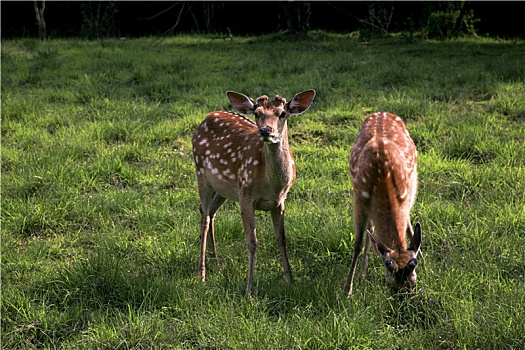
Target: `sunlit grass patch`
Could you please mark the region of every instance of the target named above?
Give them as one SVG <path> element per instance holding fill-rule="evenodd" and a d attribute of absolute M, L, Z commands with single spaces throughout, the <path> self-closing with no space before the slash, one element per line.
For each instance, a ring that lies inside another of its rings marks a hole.
<path fill-rule="evenodd" d="M 20 39 L 2 42 L 2 343 L 5 348 L 322 348 L 449 348 L 513 349 L 525 346 L 522 317 L 525 268 L 522 259 L 525 187 L 523 43 L 490 40 L 486 38 L 415 42 L 409 45 L 385 41 L 363 44 L 350 35 L 317 33 L 310 40 L 278 41 L 270 37 L 237 38 L 232 42 L 187 35 L 156 41 L 151 38 L 97 41 Z M 287 243 L 295 284 L 286 284 L 269 212 L 256 214 L 259 243 L 255 265 L 254 297 L 244 298 L 248 261 L 239 205 L 229 201 L 218 211 L 216 221 L 218 264 L 209 253 L 207 282 L 196 280 L 200 218 L 191 144 L 194 129 L 211 110 L 232 110 L 224 92 L 232 90 L 254 97 L 279 94 L 288 99 L 305 89 L 315 89 L 317 94 L 310 111 L 289 119 L 290 144 L 294 152 L 297 176 L 286 201 Z M 354 294 L 350 299 L 342 294 L 350 263 L 354 236 L 352 187 L 348 172 L 348 155 L 365 115 L 386 110 L 402 117 L 419 151 L 419 192 L 411 217 L 422 224 L 424 263 L 418 269 L 418 293 L 405 300 L 391 299 L 384 281 L 384 269 L 378 256 L 371 250 L 367 279 L 357 278 Z"/>

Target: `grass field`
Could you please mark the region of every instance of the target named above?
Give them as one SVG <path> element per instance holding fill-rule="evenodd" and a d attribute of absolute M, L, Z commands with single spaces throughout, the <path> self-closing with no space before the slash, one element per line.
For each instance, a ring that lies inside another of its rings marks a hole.
<path fill-rule="evenodd" d="M 312 32 L 308 40 L 281 40 L 277 37 L 237 38 L 232 42 L 200 36 L 179 36 L 155 42 L 151 39 L 85 41 L 75 40 L 3 40 L 1 49 L 2 115 L 1 349 L 190 349 L 523 349 L 525 345 L 525 54 L 525 42 L 478 38 L 406 43 L 402 37 L 363 43 L 355 36 Z M 318 92 L 310 111 L 289 121 L 290 142 L 296 158 L 297 178 L 287 198 L 286 228 L 290 261 L 296 281 L 292 286 L 285 282 L 268 212 L 257 212 L 259 247 L 256 260 L 254 296 L 244 298 L 248 263 L 238 204 L 229 201 L 218 213 L 216 225 L 220 272 L 210 259 L 207 282 L 197 281 L 196 273 L 199 250 L 199 210 L 190 141 L 193 131 L 209 111 L 230 108 L 225 92 L 231 89 L 254 97 L 279 94 L 288 99 L 307 88 Z M 348 174 L 348 155 L 364 116 L 375 111 L 388 111 L 403 117 L 419 151 L 419 190 L 411 221 L 422 223 L 425 264 L 419 267 L 417 294 L 410 302 L 390 299 L 379 257 L 371 255 L 367 279 L 357 278 L 351 299 L 343 294 L 353 246 L 352 189 Z"/>

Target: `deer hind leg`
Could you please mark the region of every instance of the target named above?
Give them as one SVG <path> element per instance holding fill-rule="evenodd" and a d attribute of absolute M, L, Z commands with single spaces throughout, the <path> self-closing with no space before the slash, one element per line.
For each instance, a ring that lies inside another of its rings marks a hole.
<path fill-rule="evenodd" d="M 216 194 L 213 198 L 209 212 L 210 222 L 208 234 L 208 240 L 211 241 L 213 251 L 217 266 L 220 269 L 217 250 L 216 245 L 215 235 L 214 222 L 215 218 L 215 214 L 220 207 L 225 203 L 226 199 L 223 197 Z"/>
<path fill-rule="evenodd" d="M 293 283 L 293 279 L 291 269 L 288 258 L 286 246 L 285 230 L 284 225 L 284 204 L 282 204 L 271 211 L 271 215 L 275 233 L 276 240 L 281 254 L 285 280 L 289 283 Z"/>
<path fill-rule="evenodd" d="M 248 273 L 248 279 L 246 291 L 246 296 L 251 295 L 253 281 L 254 271 L 255 255 L 257 247 L 257 240 L 255 224 L 255 214 L 253 204 L 249 198 L 242 200 L 240 200 L 241 214 L 245 235 L 246 240 L 246 244 L 248 255 L 249 266 Z"/>
<path fill-rule="evenodd" d="M 204 186 L 203 190 L 199 190 L 201 201 L 199 208 L 201 213 L 200 255 L 198 267 L 198 278 L 204 280 L 206 275 L 206 265 L 205 261 L 206 255 L 206 249 L 208 242 L 208 240 L 211 241 L 212 247 L 214 251 L 216 262 L 218 266 L 218 258 L 215 240 L 214 223 L 215 213 L 226 200 L 225 198 L 219 195 L 209 186 Z"/>
<path fill-rule="evenodd" d="M 353 256 L 349 273 L 345 287 L 345 291 L 349 297 L 352 293 L 353 287 L 353 281 L 356 269 L 357 262 L 362 249 L 363 242 L 363 238 L 366 232 L 366 226 L 368 222 L 368 218 L 364 211 L 355 204 L 354 210 L 355 236 L 354 243 Z"/>

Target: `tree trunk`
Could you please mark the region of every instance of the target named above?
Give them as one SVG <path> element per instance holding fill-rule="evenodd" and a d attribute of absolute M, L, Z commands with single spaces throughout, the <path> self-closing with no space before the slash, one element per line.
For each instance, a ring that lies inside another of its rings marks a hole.
<path fill-rule="evenodd" d="M 39 36 L 42 40 L 46 39 L 47 33 L 46 25 L 44 17 L 45 4 L 45 0 L 40 1 L 41 5 L 42 6 L 39 6 L 38 1 L 34 0 L 34 8 L 37 22 L 39 30 Z"/>
<path fill-rule="evenodd" d="M 460 11 L 455 24 L 454 30 L 453 32 L 454 36 L 459 36 L 462 31 L 462 27 L 464 19 L 469 9 L 469 1 L 461 1 L 460 4 Z"/>
<path fill-rule="evenodd" d="M 287 23 L 287 27 L 289 34 L 295 35 L 298 34 L 306 34 L 309 28 L 309 24 L 311 13 L 310 2 L 306 1 L 293 1 L 295 2 L 290 2 L 284 5 L 284 7 Z"/>

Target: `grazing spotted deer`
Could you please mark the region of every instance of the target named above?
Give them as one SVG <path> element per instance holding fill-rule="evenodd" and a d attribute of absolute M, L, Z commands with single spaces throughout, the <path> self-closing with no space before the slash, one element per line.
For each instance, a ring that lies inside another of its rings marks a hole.
<path fill-rule="evenodd" d="M 249 260 L 248 280 L 246 291 L 247 295 L 251 293 L 254 273 L 254 263 L 257 244 L 254 210 L 270 211 L 275 234 L 282 258 L 285 278 L 290 284 L 293 280 L 286 249 L 284 223 L 285 201 L 288 192 L 296 177 L 294 158 L 288 141 L 287 120 L 289 116 L 303 113 L 310 107 L 315 95 L 315 90 L 307 90 L 296 95 L 287 103 L 284 97 L 276 96 L 274 101 L 263 95 L 256 100 L 236 92 L 228 91 L 227 95 L 234 108 L 241 113 L 255 116 L 255 122 L 236 113 L 220 111 L 211 112 L 197 128 L 192 139 L 193 150 L 200 201 L 201 223 L 201 247 L 198 268 L 198 277 L 204 281 L 206 274 L 205 260 L 207 240 L 210 239 L 216 255 L 214 224 L 215 213 L 227 199 L 237 201 L 240 206 Z"/>
<path fill-rule="evenodd" d="M 410 211 L 415 201 L 417 188 L 417 150 L 401 118 L 389 113 L 376 113 L 368 116 L 363 123 L 349 157 L 350 173 L 354 194 L 354 213 L 355 237 L 352 262 L 345 289 L 348 295 L 352 294 L 353 282 L 357 261 L 362 249 L 363 239 L 366 239 L 365 250 L 363 258 L 362 275 L 365 276 L 368 262 L 368 253 L 371 242 L 377 254 L 381 257 L 386 268 L 386 279 L 394 294 L 404 287 L 414 288 L 416 281 L 417 256 L 420 251 L 422 237 L 421 226 L 417 223 L 413 232 L 410 222 Z M 405 233 L 411 238 L 410 246 L 407 248 Z M 376 236 L 372 235 L 375 228 Z"/>

